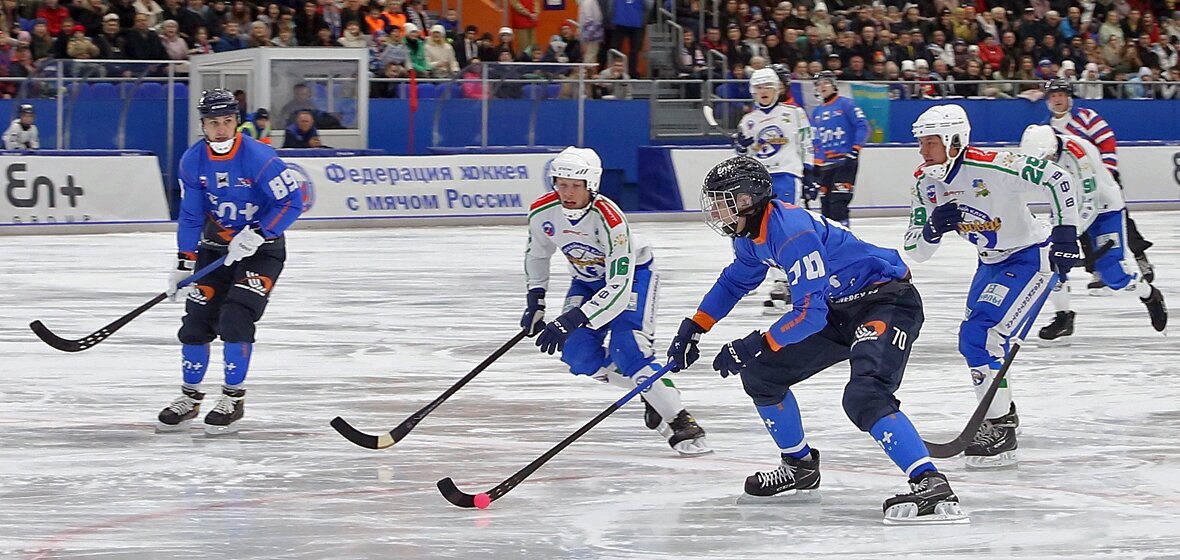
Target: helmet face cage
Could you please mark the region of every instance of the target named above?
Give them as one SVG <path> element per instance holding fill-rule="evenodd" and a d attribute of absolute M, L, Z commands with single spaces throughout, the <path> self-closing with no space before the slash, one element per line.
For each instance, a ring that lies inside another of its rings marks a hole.
<path fill-rule="evenodd" d="M 732 191 L 702 190 L 700 201 L 706 224 L 720 235 L 733 238 L 737 236 L 737 225 L 741 210 L 738 205 L 737 199 Z"/>

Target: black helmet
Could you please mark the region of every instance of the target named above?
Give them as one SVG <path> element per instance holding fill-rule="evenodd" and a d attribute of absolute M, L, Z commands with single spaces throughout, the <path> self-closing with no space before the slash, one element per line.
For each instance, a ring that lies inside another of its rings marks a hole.
<path fill-rule="evenodd" d="M 269 111 L 265 108 L 258 108 L 255 113 L 255 119 L 264 118 L 269 119 Z"/>
<path fill-rule="evenodd" d="M 22 115 L 25 114 L 35 114 L 34 107 L 30 104 L 21 104 L 19 107 L 18 113 Z"/>
<path fill-rule="evenodd" d="M 1064 92 L 1072 95 L 1073 90 L 1069 82 L 1063 79 L 1056 78 L 1050 80 L 1045 84 L 1044 89 L 1046 95 L 1056 92 Z"/>
<path fill-rule="evenodd" d="M 203 91 L 198 104 L 198 109 L 201 118 L 205 118 L 232 115 L 237 115 L 239 111 L 238 103 L 233 94 L 228 90 L 221 88 Z"/>
<path fill-rule="evenodd" d="M 814 79 L 814 85 L 818 86 L 821 81 L 829 81 L 834 87 L 837 86 L 837 77 L 835 73 L 829 70 L 823 70 L 816 75 Z"/>
<path fill-rule="evenodd" d="M 752 216 L 760 213 L 773 196 L 773 186 L 769 172 L 761 163 L 749 157 L 743 156 L 735 156 L 716 165 L 709 171 L 704 180 L 701 197 L 701 206 L 706 215 L 706 220 L 709 226 L 722 235 L 732 237 L 744 235 L 736 229 L 738 216 Z"/>
<path fill-rule="evenodd" d="M 786 85 L 790 84 L 792 71 L 791 68 L 784 64 L 778 63 L 780 64 L 773 64 L 772 68 L 781 81 Z"/>

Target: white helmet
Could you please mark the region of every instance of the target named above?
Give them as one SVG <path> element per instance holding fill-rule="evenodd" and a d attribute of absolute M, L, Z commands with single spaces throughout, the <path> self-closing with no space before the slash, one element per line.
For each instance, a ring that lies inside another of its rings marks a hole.
<path fill-rule="evenodd" d="M 749 91 L 752 96 L 755 95 L 757 88 L 764 86 L 773 86 L 779 92 L 782 85 L 777 73 L 772 68 L 762 68 L 753 72 L 749 81 Z M 771 103 L 777 103 L 777 96 Z"/>
<path fill-rule="evenodd" d="M 937 165 L 928 165 L 923 168 L 926 176 L 940 180 L 946 176 L 955 158 L 961 157 L 970 143 L 970 123 L 966 113 L 961 106 L 949 104 L 931 107 L 919 116 L 912 126 L 912 131 L 915 138 L 919 140 L 924 137 L 936 135 L 941 138 L 946 150 L 947 159 L 945 163 Z M 950 152 L 955 148 L 959 148 L 959 153 L 952 157 Z"/>
<path fill-rule="evenodd" d="M 1020 151 L 1025 154 L 1042 159 L 1055 159 L 1059 153 L 1061 145 L 1057 133 L 1048 125 L 1030 125 L 1024 131 L 1020 143 Z"/>
<path fill-rule="evenodd" d="M 597 195 L 602 173 L 601 159 L 593 149 L 587 148 L 568 147 L 549 163 L 547 177 L 551 186 L 556 178 L 584 180 L 592 201 Z M 566 216 L 572 220 L 578 220 L 589 211 L 589 206 L 578 209 L 562 209 Z"/>

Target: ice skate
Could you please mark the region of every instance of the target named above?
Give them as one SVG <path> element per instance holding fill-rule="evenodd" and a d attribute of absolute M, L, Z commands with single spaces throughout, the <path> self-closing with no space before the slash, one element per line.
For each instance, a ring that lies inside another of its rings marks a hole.
<path fill-rule="evenodd" d="M 1074 331 L 1074 321 L 1076 313 L 1072 311 L 1058 311 L 1055 315 L 1053 321 L 1038 332 L 1038 336 L 1042 344 L 1049 345 L 1057 345 L 1066 346 L 1070 344 L 1072 335 Z"/>
<path fill-rule="evenodd" d="M 818 488 L 821 479 L 819 469 L 819 451 L 813 448 L 809 457 L 805 459 L 796 459 L 784 456 L 778 469 L 766 472 L 758 472 L 746 478 L 743 495 L 736 500 L 739 504 L 815 503 L 821 500 Z"/>
<path fill-rule="evenodd" d="M 182 395 L 176 399 L 159 413 L 156 429 L 158 433 L 180 432 L 188 428 L 190 422 L 199 415 L 201 402 L 205 394 L 191 388 L 182 386 Z"/>
<path fill-rule="evenodd" d="M 1158 332 L 1164 332 L 1166 328 L 1168 315 L 1166 305 L 1162 294 L 1158 289 L 1153 286 L 1147 299 L 1139 300 L 1146 306 L 1150 316 L 1152 327 Z"/>
<path fill-rule="evenodd" d="M 926 524 L 962 524 L 971 522 L 960 506 L 957 498 L 943 474 L 933 471 L 925 471 L 918 478 L 908 481 L 912 492 L 905 494 L 900 494 L 886 500 L 883 505 L 884 518 L 883 523 L 887 525 Z"/>
<path fill-rule="evenodd" d="M 775 280 L 774 285 L 770 290 L 768 299 L 763 302 L 763 311 L 764 315 L 780 315 L 787 312 L 790 308 L 790 303 L 791 297 L 789 284 L 785 281 L 781 280 Z"/>
<path fill-rule="evenodd" d="M 233 389 L 223 386 L 223 394 L 214 407 L 205 418 L 205 434 L 212 436 L 235 433 L 239 427 L 239 422 L 244 416 L 244 404 L 245 389 Z"/>
<path fill-rule="evenodd" d="M 1017 448 L 1017 428 L 1020 423 L 1013 404 L 1010 408 L 1009 413 L 997 418 L 984 420 L 972 441 L 965 450 L 966 467 L 970 469 L 993 469 L 1014 467 L 1018 464 L 1015 452 Z"/>
<path fill-rule="evenodd" d="M 667 426 L 668 442 L 673 449 L 684 456 L 694 456 L 712 453 L 712 449 L 708 447 L 705 437 L 707 433 L 697 424 L 695 420 L 687 410 L 681 410 L 677 417 L 670 423 L 666 424 L 661 421 L 662 426 Z M 661 434 L 666 433 L 661 430 Z"/>

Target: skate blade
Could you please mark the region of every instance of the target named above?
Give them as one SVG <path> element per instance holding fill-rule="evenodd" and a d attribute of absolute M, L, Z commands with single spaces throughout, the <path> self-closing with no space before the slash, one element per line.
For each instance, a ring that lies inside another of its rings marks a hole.
<path fill-rule="evenodd" d="M 1037 342 L 1038 346 L 1049 347 L 1069 347 L 1072 343 L 1072 338 L 1070 334 L 1066 336 L 1062 336 L 1055 339 L 1046 339 L 1038 337 Z"/>
<path fill-rule="evenodd" d="M 179 424 L 173 425 L 166 424 L 158 421 L 155 428 L 156 433 L 160 434 L 169 433 L 179 433 L 188 431 L 192 421 L 191 419 L 180 422 Z"/>
<path fill-rule="evenodd" d="M 957 524 L 970 524 L 970 517 L 964 513 L 957 502 L 944 502 L 936 505 L 934 513 L 920 516 L 917 515 L 917 505 L 912 503 L 900 504 L 891 507 L 885 511 L 885 516 L 882 521 L 885 525 L 899 526 L 910 525 L 934 525 Z"/>
<path fill-rule="evenodd" d="M 206 424 L 204 429 L 206 436 L 217 437 L 215 436 L 228 435 L 237 433 L 239 429 L 238 422 L 234 422 L 227 426 L 221 426 Z"/>
<path fill-rule="evenodd" d="M 693 440 L 688 440 L 680 442 L 671 448 L 682 456 L 688 457 L 705 455 L 713 453 L 712 449 L 708 447 L 704 437 L 700 437 Z"/>
<path fill-rule="evenodd" d="M 743 492 L 737 499 L 736 503 L 739 505 L 798 505 L 820 503 L 822 496 L 818 489 L 810 490 L 798 490 L 780 493 L 772 496 L 754 496 Z"/>
<path fill-rule="evenodd" d="M 1014 451 L 1009 451 L 993 456 L 965 456 L 965 467 L 970 470 L 993 470 L 1014 468 L 1018 466 L 1018 462 Z"/>

